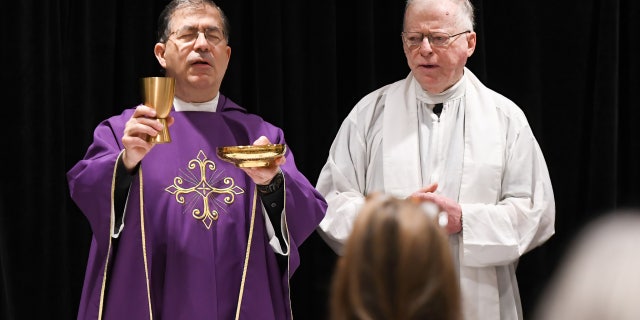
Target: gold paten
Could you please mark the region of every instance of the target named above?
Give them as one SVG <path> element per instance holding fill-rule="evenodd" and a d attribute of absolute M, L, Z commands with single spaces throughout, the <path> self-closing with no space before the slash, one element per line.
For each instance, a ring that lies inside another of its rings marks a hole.
<path fill-rule="evenodd" d="M 227 146 L 217 148 L 217 155 L 220 159 L 242 168 L 257 167 L 265 167 L 270 166 L 273 161 L 278 157 L 283 156 L 286 150 L 286 146 L 283 144 L 268 144 L 266 145 Z"/>

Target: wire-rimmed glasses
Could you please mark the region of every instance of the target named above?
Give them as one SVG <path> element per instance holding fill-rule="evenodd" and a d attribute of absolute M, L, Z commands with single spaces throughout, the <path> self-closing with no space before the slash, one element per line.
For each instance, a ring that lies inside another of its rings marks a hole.
<path fill-rule="evenodd" d="M 428 34 L 424 34 L 420 32 L 402 32 L 401 36 L 404 42 L 411 51 L 421 46 L 425 37 L 428 39 L 429 44 L 433 47 L 447 47 L 451 42 L 456 40 L 451 38 L 457 37 L 463 34 L 472 32 L 469 30 L 467 30 L 453 35 L 443 32 L 433 32 Z"/>
<path fill-rule="evenodd" d="M 175 35 L 175 41 L 181 44 L 188 45 L 193 44 L 199 37 L 202 33 L 209 44 L 215 46 L 221 42 L 225 37 L 224 33 L 220 29 L 215 27 L 211 28 L 208 28 L 203 31 L 201 31 L 194 27 L 187 27 L 175 31 L 169 34 L 169 39 L 171 39 L 171 36 Z"/>

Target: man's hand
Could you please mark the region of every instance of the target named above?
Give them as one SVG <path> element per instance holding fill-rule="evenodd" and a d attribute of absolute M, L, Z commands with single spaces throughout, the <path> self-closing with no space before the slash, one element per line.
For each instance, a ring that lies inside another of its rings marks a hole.
<path fill-rule="evenodd" d="M 448 221 L 447 224 L 446 229 L 449 234 L 454 234 L 462 231 L 462 211 L 460 205 L 453 200 L 434 192 L 437 190 L 438 184 L 434 183 L 415 192 L 408 197 L 411 199 L 420 202 L 427 201 L 436 204 L 440 209 L 440 211 L 446 212 Z"/>
<path fill-rule="evenodd" d="M 134 112 L 132 116 L 126 123 L 122 140 L 125 150 L 122 156 L 123 163 L 130 173 L 153 147 L 154 143 L 146 141 L 148 136 L 155 136 L 163 129 L 163 125 L 155 119 L 156 115 L 156 110 L 145 105 L 139 105 Z M 171 115 L 166 118 L 168 126 L 173 125 L 174 119 Z"/>
<path fill-rule="evenodd" d="M 253 181 L 255 183 L 259 185 L 268 185 L 271 181 L 280 170 L 279 167 L 286 162 L 286 158 L 283 156 L 278 156 L 268 167 L 248 168 L 240 168 L 246 172 Z M 266 145 L 272 143 L 264 135 L 255 140 L 253 145 Z"/>

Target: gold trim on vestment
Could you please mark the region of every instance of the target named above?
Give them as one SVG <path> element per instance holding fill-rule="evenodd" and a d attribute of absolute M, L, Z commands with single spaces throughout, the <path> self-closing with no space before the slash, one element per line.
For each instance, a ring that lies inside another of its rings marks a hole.
<path fill-rule="evenodd" d="M 103 273 L 103 277 L 100 294 L 98 315 L 98 319 L 102 319 L 103 315 L 104 302 L 105 296 L 104 298 L 107 280 L 107 272 L 109 268 L 109 263 L 111 254 L 112 240 L 112 235 L 114 234 L 115 220 L 115 185 L 116 173 L 118 165 L 117 164 L 122 155 L 122 151 L 116 159 L 116 162 L 112 176 L 111 195 L 111 210 L 108 247 Z M 143 183 L 142 168 L 140 165 L 139 173 L 140 185 L 139 189 L 140 195 L 140 205 L 142 252 L 144 261 L 145 275 L 149 313 L 149 319 L 153 319 L 151 300 L 149 275 L 146 248 L 146 241 L 144 225 L 144 212 L 143 189 Z"/>
<path fill-rule="evenodd" d="M 144 209 L 143 186 L 143 179 L 142 166 L 140 166 L 139 171 L 139 178 L 140 184 L 139 188 L 140 196 L 140 220 L 141 230 L 142 250 L 145 272 L 145 278 L 147 290 L 147 294 L 149 313 L 149 319 L 152 320 L 153 316 L 151 300 L 150 285 L 148 266 L 147 254 L 146 249 L 146 235 L 144 225 Z"/>
<path fill-rule="evenodd" d="M 118 161 L 122 155 L 122 151 L 116 158 L 116 160 L 113 171 L 112 176 L 111 191 L 110 220 L 109 231 L 108 240 L 109 238 L 107 252 L 104 264 L 103 275 L 100 293 L 98 315 L 98 319 L 102 319 L 102 316 L 104 304 L 104 296 L 106 287 L 107 277 L 107 273 L 109 266 L 109 262 L 111 253 L 112 239 L 112 234 L 114 233 L 115 221 L 115 210 L 114 206 L 115 200 L 115 185 L 117 165 Z"/>
<path fill-rule="evenodd" d="M 255 216 L 257 197 L 257 190 L 258 189 L 254 188 L 253 197 L 253 201 L 250 226 L 244 264 L 239 295 L 238 299 L 237 308 L 235 319 L 239 320 L 240 313 L 245 283 L 249 260 L 253 233 L 254 227 Z"/>
<path fill-rule="evenodd" d="M 287 284 L 288 288 L 287 292 L 288 294 L 289 306 L 290 318 L 293 319 L 292 305 L 290 295 L 291 294 L 290 283 L 291 274 L 290 273 L 290 259 L 292 250 L 291 247 L 291 236 L 288 227 L 286 209 L 286 180 L 287 179 L 283 179 L 283 183 L 282 187 L 284 191 L 283 192 L 283 213 L 285 214 L 284 225 L 285 229 L 287 233 L 287 242 L 286 244 L 288 248 L 287 261 L 287 267 L 286 271 L 287 275 Z M 283 177 L 284 178 L 284 174 Z"/>

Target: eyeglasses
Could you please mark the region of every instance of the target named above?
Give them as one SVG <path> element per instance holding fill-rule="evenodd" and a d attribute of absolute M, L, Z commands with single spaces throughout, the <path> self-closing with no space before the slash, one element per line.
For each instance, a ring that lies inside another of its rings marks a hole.
<path fill-rule="evenodd" d="M 466 33 L 470 33 L 472 31 L 468 30 L 452 35 L 442 32 L 435 32 L 427 34 L 426 35 L 420 32 L 402 32 L 401 37 L 402 35 L 403 40 L 409 49 L 412 50 L 421 46 L 425 37 L 428 39 L 429 44 L 433 47 L 446 47 L 453 41 L 452 38 L 459 36 Z"/>
<path fill-rule="evenodd" d="M 200 34 L 203 34 L 206 40 L 210 45 L 215 46 L 221 42 L 225 37 L 223 32 L 218 28 L 208 28 L 203 31 L 201 31 L 195 28 L 190 28 L 188 27 L 172 32 L 169 36 L 170 39 L 172 35 L 175 35 L 175 41 L 180 44 L 188 45 L 192 45 L 199 38 Z"/>

